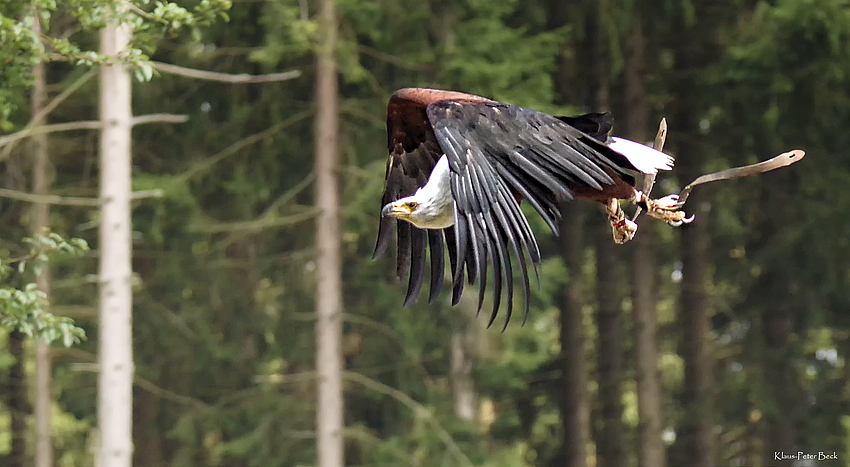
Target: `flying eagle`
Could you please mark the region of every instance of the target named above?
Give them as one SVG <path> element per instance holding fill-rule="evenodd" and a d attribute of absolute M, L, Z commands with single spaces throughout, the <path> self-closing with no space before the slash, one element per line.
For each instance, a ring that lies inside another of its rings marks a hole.
<path fill-rule="evenodd" d="M 614 120 L 609 114 L 590 114 L 571 117 L 559 117 L 465 93 L 421 88 L 408 88 L 397 91 L 389 100 L 387 122 L 389 158 L 387 164 L 380 223 L 373 259 L 380 257 L 390 244 L 393 223 L 397 224 L 397 276 L 409 278 L 405 306 L 414 302 L 423 285 L 427 248 L 430 252 L 430 303 L 438 297 L 444 277 L 444 244 L 447 248 L 453 279 L 452 305 L 457 304 L 464 287 L 463 274 L 465 269 L 469 285 L 479 281 L 478 310 L 482 308 L 489 264 L 493 269 L 494 303 L 489 325 L 495 320 L 505 288 L 506 312 L 505 327 L 511 317 L 513 301 L 513 255 L 520 268 L 526 318 L 530 303 L 528 260 L 536 276 L 541 259 L 536 239 L 519 205 L 525 199 L 548 225 L 554 234 L 558 236 L 559 202 L 577 197 L 600 202 L 610 208 L 619 199 L 654 201 L 655 216 L 676 224 L 686 221 L 674 195 L 661 200 L 649 200 L 635 188 L 635 173 L 649 174 L 672 169 L 673 158 L 640 143 L 608 136 Z M 634 230 L 637 226 L 624 220 L 618 227 Z"/>

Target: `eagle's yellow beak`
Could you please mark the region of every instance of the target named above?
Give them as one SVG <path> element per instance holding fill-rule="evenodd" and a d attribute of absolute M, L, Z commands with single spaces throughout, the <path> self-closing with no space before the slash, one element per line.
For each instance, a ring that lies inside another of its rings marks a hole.
<path fill-rule="evenodd" d="M 412 212 L 416 207 L 416 203 L 408 202 L 403 202 L 395 201 L 384 206 L 381 213 L 382 217 L 388 216 L 402 219 L 410 216 Z"/>

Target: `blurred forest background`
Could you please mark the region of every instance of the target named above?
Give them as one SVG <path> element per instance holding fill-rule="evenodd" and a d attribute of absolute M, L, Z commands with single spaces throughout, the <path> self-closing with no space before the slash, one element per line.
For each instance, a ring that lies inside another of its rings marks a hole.
<path fill-rule="evenodd" d="M 342 262 L 345 459 L 350 466 L 523 466 L 850 465 L 850 217 L 850 9 L 848 0 L 631 0 L 338 0 L 339 206 Z M 199 32 L 152 35 L 143 45 L 158 73 L 133 85 L 133 113 L 188 114 L 187 122 L 136 126 L 132 138 L 134 190 L 162 189 L 165 196 L 133 202 L 134 466 L 315 466 L 316 462 L 316 231 L 314 133 L 317 41 L 322 32 L 313 0 L 234 0 L 227 22 L 217 21 Z M 698 188 L 687 204 L 697 221 L 678 229 L 642 216 L 636 240 L 615 246 L 600 207 L 584 202 L 563 206 L 562 239 L 553 239 L 536 216 L 533 220 L 546 259 L 528 321 L 499 332 L 465 300 L 452 309 L 445 291 L 437 304 L 401 308 L 406 285 L 394 279 L 392 257 L 371 262 L 386 159 L 385 108 L 392 91 L 410 86 L 456 89 L 556 114 L 611 110 L 616 118 L 615 134 L 649 142 L 662 116 L 670 122 L 666 150 L 678 158 L 675 170 L 660 175 L 655 195 L 673 193 L 702 173 L 757 162 L 798 147 L 807 151 L 807 160 L 777 172 Z M 73 318 L 89 337 L 73 347 L 53 346 L 49 395 L 55 466 L 92 466 L 97 424 L 97 210 L 87 206 L 51 205 L 48 224 L 57 234 L 88 240 L 93 252 L 52 264 L 51 312 Z M 16 331 L 0 334 L 0 465 L 12 467 L 34 466 L 35 344 Z M 98 131 L 80 130 L 49 133 L 50 191 L 65 197 L 97 196 Z M 45 119 L 52 124 L 98 119 L 98 86 L 88 67 L 57 60 L 45 66 L 43 93 L 49 98 L 69 94 Z M 0 197 L 0 250 L 7 259 L 32 229 L 33 204 Z M 33 152 L 30 142 L 0 148 L 1 188 L 32 193 Z M 30 88 L 15 82 L 8 58 L 1 77 L 2 98 L 15 105 L 5 120 L 6 135 L 25 128 L 32 118 Z M 222 73 L 261 75 L 297 70 L 301 75 L 281 82 L 231 84 L 172 74 L 164 64 Z M 96 48 L 98 34 L 82 30 L 60 2 L 43 34 Z M 776 452 L 837 453 L 838 461 L 775 461 Z M 0 8 L 2 28 L 11 28 L 29 2 L 11 2 Z"/>

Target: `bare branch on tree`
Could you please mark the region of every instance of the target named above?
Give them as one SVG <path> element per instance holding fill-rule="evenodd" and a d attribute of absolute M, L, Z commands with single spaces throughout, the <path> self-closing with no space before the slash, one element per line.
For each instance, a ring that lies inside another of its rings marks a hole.
<path fill-rule="evenodd" d="M 94 207 L 99 206 L 103 203 L 100 198 L 75 197 L 66 197 L 55 195 L 45 195 L 29 193 L 13 190 L 0 188 L 0 197 L 19 200 L 34 203 L 43 204 Z M 164 193 L 163 190 L 157 189 L 133 192 L 131 195 L 132 200 L 154 197 L 162 197 Z"/>
<path fill-rule="evenodd" d="M 350 371 L 346 371 L 342 373 L 346 380 L 358 383 L 363 386 L 390 397 L 400 402 L 412 410 L 416 416 L 428 422 L 432 427 L 437 435 L 461 465 L 472 467 L 474 464 L 463 452 L 454 440 L 449 432 L 442 427 L 439 422 L 431 411 L 405 393 L 356 372 Z"/>
<path fill-rule="evenodd" d="M 236 232 L 255 233 L 266 229 L 283 227 L 292 225 L 315 218 L 319 214 L 320 210 L 316 209 L 310 209 L 305 212 L 284 216 L 264 218 L 246 221 L 223 223 L 205 224 L 190 226 L 188 230 L 196 232 L 209 233 Z"/>
<path fill-rule="evenodd" d="M 45 105 L 38 111 L 34 113 L 30 121 L 27 125 L 21 132 L 29 130 L 46 120 L 47 115 L 84 84 L 96 73 L 93 69 L 84 74 L 70 85 L 61 93 Z M 14 145 L 11 145 L 4 148 L 2 153 L 0 153 L 0 162 L 8 158 Z M 0 138 L 0 149 L 8 144 L 3 140 L 7 137 Z M 17 141 L 14 138 L 11 142 Z"/>
<path fill-rule="evenodd" d="M 162 72 L 191 78 L 229 83 L 238 84 L 248 84 L 277 82 L 289 80 L 297 78 L 301 76 L 301 70 L 293 70 L 285 72 L 275 73 L 260 75 L 250 75 L 245 73 L 239 74 L 231 74 L 194 69 L 160 62 L 151 62 L 154 68 Z"/>
<path fill-rule="evenodd" d="M 667 125 L 666 118 L 662 118 L 653 144 L 653 148 L 659 151 L 663 151 L 663 148 L 666 141 L 667 131 Z M 656 178 L 656 174 L 652 174 L 650 175 L 645 175 L 644 178 L 643 192 L 648 199 L 655 183 Z M 640 214 L 642 210 L 640 206 L 638 206 L 631 220 L 635 221 Z"/>
<path fill-rule="evenodd" d="M 0 138 L 0 147 L 4 147 L 17 141 L 31 136 L 49 133 L 69 131 L 98 129 L 102 128 L 102 121 L 79 121 L 28 127 L 17 132 L 1 137 Z M 188 115 L 170 114 L 151 114 L 134 117 L 132 121 L 132 126 L 151 123 L 182 123 L 189 120 Z M 0 161 L 5 159 L 6 154 L 0 157 Z"/>

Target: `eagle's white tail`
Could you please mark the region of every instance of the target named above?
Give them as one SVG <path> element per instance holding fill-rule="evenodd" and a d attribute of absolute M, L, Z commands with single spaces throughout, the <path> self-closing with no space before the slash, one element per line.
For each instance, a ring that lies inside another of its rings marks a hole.
<path fill-rule="evenodd" d="M 607 144 L 610 148 L 626 157 L 631 164 L 639 171 L 645 174 L 655 174 L 659 170 L 671 170 L 675 160 L 670 156 L 643 144 L 632 141 L 624 138 L 612 137 Z"/>

